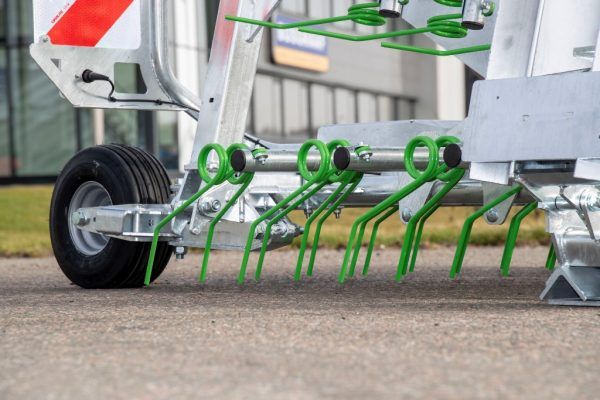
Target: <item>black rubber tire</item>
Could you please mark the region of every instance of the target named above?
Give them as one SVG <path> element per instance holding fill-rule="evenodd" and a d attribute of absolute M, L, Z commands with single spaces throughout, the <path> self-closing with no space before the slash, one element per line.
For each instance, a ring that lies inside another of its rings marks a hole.
<path fill-rule="evenodd" d="M 74 283 L 84 288 L 93 289 L 133 288 L 143 286 L 150 247 L 149 243 L 130 242 L 111 238 L 105 248 L 98 254 L 91 256 L 85 255 L 76 248 L 69 232 L 70 217 L 68 213 L 69 206 L 75 192 L 85 182 L 94 181 L 100 183 L 109 194 L 114 205 L 125 204 L 168 204 L 170 195 L 170 180 L 162 164 L 152 155 L 138 148 L 119 145 L 105 145 L 85 149 L 74 156 L 66 165 L 58 178 L 53 193 L 50 210 L 50 235 L 54 254 L 63 273 Z M 172 248 L 166 243 L 160 242 L 157 249 L 152 277 L 152 282 L 163 272 L 172 254 Z"/>

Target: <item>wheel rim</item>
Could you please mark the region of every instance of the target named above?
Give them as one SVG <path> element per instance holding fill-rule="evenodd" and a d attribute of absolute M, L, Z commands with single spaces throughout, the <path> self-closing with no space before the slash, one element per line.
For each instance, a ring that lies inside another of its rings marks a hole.
<path fill-rule="evenodd" d="M 84 183 L 77 189 L 72 198 L 70 203 L 68 212 L 70 237 L 76 249 L 81 253 L 88 256 L 94 256 L 101 252 L 108 244 L 109 238 L 101 234 L 89 232 L 79 229 L 72 219 L 72 216 L 78 209 L 83 208 L 109 206 L 113 204 L 109 194 L 102 184 L 96 182 L 90 181 Z"/>

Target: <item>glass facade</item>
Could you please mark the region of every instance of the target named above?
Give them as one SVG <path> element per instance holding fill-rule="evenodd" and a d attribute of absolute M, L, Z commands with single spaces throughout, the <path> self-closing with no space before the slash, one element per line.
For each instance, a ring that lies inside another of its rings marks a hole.
<path fill-rule="evenodd" d="M 414 118 L 414 100 L 389 94 L 346 87 L 334 84 L 317 83 L 290 78 L 274 73 L 260 72 L 256 78 L 248 127 L 248 131 L 252 134 L 270 141 L 281 142 L 299 142 L 316 136 L 318 128 L 325 125 L 374 122 Z"/>
<path fill-rule="evenodd" d="M 248 127 L 249 133 L 267 140 L 279 142 L 297 142 L 316 136 L 318 128 L 324 125 L 382 121 L 414 118 L 414 99 L 387 93 L 376 92 L 354 87 L 348 87 L 334 83 L 313 82 L 309 79 L 300 80 L 287 74 L 285 67 L 281 67 L 277 72 L 259 71 L 256 78 Z M 349 7 L 358 2 L 351 0 L 287 0 L 281 4 L 280 12 L 287 15 L 303 18 L 320 18 L 336 15 L 345 15 Z M 387 27 L 372 27 L 360 25 L 346 21 L 335 25 L 335 29 L 356 34 L 370 34 L 378 32 Z M 399 18 L 392 26 L 388 24 L 387 29 L 397 30 L 409 27 Z M 407 44 L 411 44 L 411 37 L 397 38 Z"/>
<path fill-rule="evenodd" d="M 33 41 L 32 0 L 0 0 L 0 183 L 36 181 L 50 181 L 56 177 L 63 166 L 77 151 L 94 144 L 94 114 L 92 110 L 76 109 L 62 97 L 54 85 L 37 66 L 29 54 L 29 46 Z M 119 110 L 109 110 L 103 112 L 104 143 L 119 143 L 139 146 L 160 156 L 168 169 L 178 169 L 177 159 L 173 160 L 173 148 L 177 148 L 177 123 L 176 114 L 166 112 L 154 113 Z M 119 91 L 130 92 L 139 85 L 137 68 L 122 69 L 117 71 Z"/>
<path fill-rule="evenodd" d="M 37 67 L 29 55 L 28 47 L 32 40 L 32 5 L 30 1 L 0 0 L 0 169 L 0 178 L 20 178 L 54 176 L 81 144 L 83 135 L 90 135 L 91 129 L 78 129 L 79 123 L 87 118 L 82 115 L 85 111 L 75 111 L 69 103 L 62 99 L 54 86 Z"/>
<path fill-rule="evenodd" d="M 76 151 L 93 145 L 100 136 L 105 143 L 119 143 L 139 146 L 157 155 L 170 171 L 178 171 L 180 152 L 178 114 L 167 112 L 142 112 L 122 110 L 97 111 L 73 108 L 69 102 L 62 98 L 54 85 L 36 65 L 29 54 L 28 47 L 33 40 L 32 13 L 32 0 L 0 0 L 0 183 L 34 180 L 50 180 L 56 177 L 62 167 Z M 290 74 L 287 67 L 278 67 L 257 73 L 247 132 L 276 142 L 298 142 L 315 136 L 319 127 L 325 125 L 415 118 L 415 99 L 341 84 L 322 79 L 298 78 L 299 74 Z M 333 15 L 344 15 L 355 0 L 286 0 L 282 6 L 282 13 L 305 18 L 318 18 Z M 129 64 L 115 66 L 117 88 L 121 92 L 137 93 L 143 90 L 137 66 Z M 206 0 L 198 10 L 206 19 L 205 29 L 210 43 L 216 20 L 219 0 Z M 360 34 L 372 33 L 385 28 L 368 27 L 346 22 L 335 28 Z M 402 29 L 404 23 L 398 19 L 396 25 L 387 29 Z M 205 53 L 200 60 L 201 67 L 207 62 Z M 411 42 L 410 37 L 400 39 Z"/>

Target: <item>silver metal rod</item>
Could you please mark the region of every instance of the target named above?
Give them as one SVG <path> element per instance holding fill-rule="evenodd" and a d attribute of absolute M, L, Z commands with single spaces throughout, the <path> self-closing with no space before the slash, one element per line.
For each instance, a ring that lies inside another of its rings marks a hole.
<path fill-rule="evenodd" d="M 336 166 L 340 169 L 361 172 L 375 172 L 402 171 L 406 171 L 405 158 L 405 148 L 376 148 L 369 150 L 368 154 L 360 156 L 354 151 L 348 148 L 337 149 L 334 159 Z M 421 148 L 417 148 L 414 154 L 414 163 L 417 168 L 422 169 L 426 168 L 429 163 L 429 153 L 427 149 Z M 440 151 L 440 160 L 443 160 L 443 151 Z"/>
<path fill-rule="evenodd" d="M 339 170 L 345 170 L 369 173 L 393 172 L 406 170 L 405 159 L 405 148 L 374 148 L 359 154 L 352 148 L 341 147 L 334 152 L 332 161 Z M 297 172 L 297 151 L 269 150 L 263 155 L 255 156 L 248 150 L 238 150 L 232 157 L 231 163 L 234 169 L 239 172 Z M 415 167 L 419 169 L 425 169 L 429 164 L 429 151 L 424 148 L 416 148 L 413 159 Z M 316 151 L 309 154 L 308 161 L 308 169 L 314 171 L 318 169 L 321 161 L 319 155 Z M 440 149 L 440 163 L 444 158 L 444 149 Z"/>
<path fill-rule="evenodd" d="M 483 203 L 483 191 L 481 182 L 466 179 L 460 182 L 442 199 L 441 204 L 444 206 L 468 206 L 481 207 Z M 370 207 L 380 203 L 389 197 L 393 193 L 389 192 L 380 192 L 376 193 L 363 192 L 351 194 L 343 206 L 349 207 Z M 515 200 L 515 205 L 525 205 L 535 200 L 528 192 L 522 191 Z M 430 196 L 433 196 L 439 192 L 445 184 L 441 182 L 435 182 Z"/>
<path fill-rule="evenodd" d="M 254 157 L 250 151 L 240 150 L 233 154 L 231 162 L 235 171 L 242 172 L 298 172 L 298 153 L 294 151 L 274 150 L 269 150 L 264 156 Z M 321 163 L 321 159 L 318 152 L 310 152 L 307 161 L 307 166 L 310 171 L 317 171 Z"/>

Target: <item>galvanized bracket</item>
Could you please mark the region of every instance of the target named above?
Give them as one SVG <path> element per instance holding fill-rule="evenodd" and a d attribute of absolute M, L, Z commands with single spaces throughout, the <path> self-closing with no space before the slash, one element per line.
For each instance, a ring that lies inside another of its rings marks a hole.
<path fill-rule="evenodd" d="M 581 189 L 574 191 L 567 190 L 571 187 L 562 186 L 558 195 L 576 210 L 577 214 L 581 219 L 585 225 L 590 235 L 591 239 L 597 242 L 600 242 L 600 210 L 598 207 L 599 198 L 598 191 L 590 188 Z"/>
<path fill-rule="evenodd" d="M 487 223 L 493 225 L 501 225 L 505 222 L 517 196 L 516 194 L 484 214 L 484 217 Z M 482 184 L 484 201 L 483 204 L 487 204 L 500 196 L 510 190 L 513 186 L 502 185 L 488 182 L 483 182 Z"/>
<path fill-rule="evenodd" d="M 564 265 L 557 268 L 546 283 L 546 287 L 540 296 L 540 300 L 547 300 L 549 304 L 555 305 L 574 306 L 591 306 L 600 307 L 600 268 L 596 267 L 586 267 L 566 266 Z"/>

